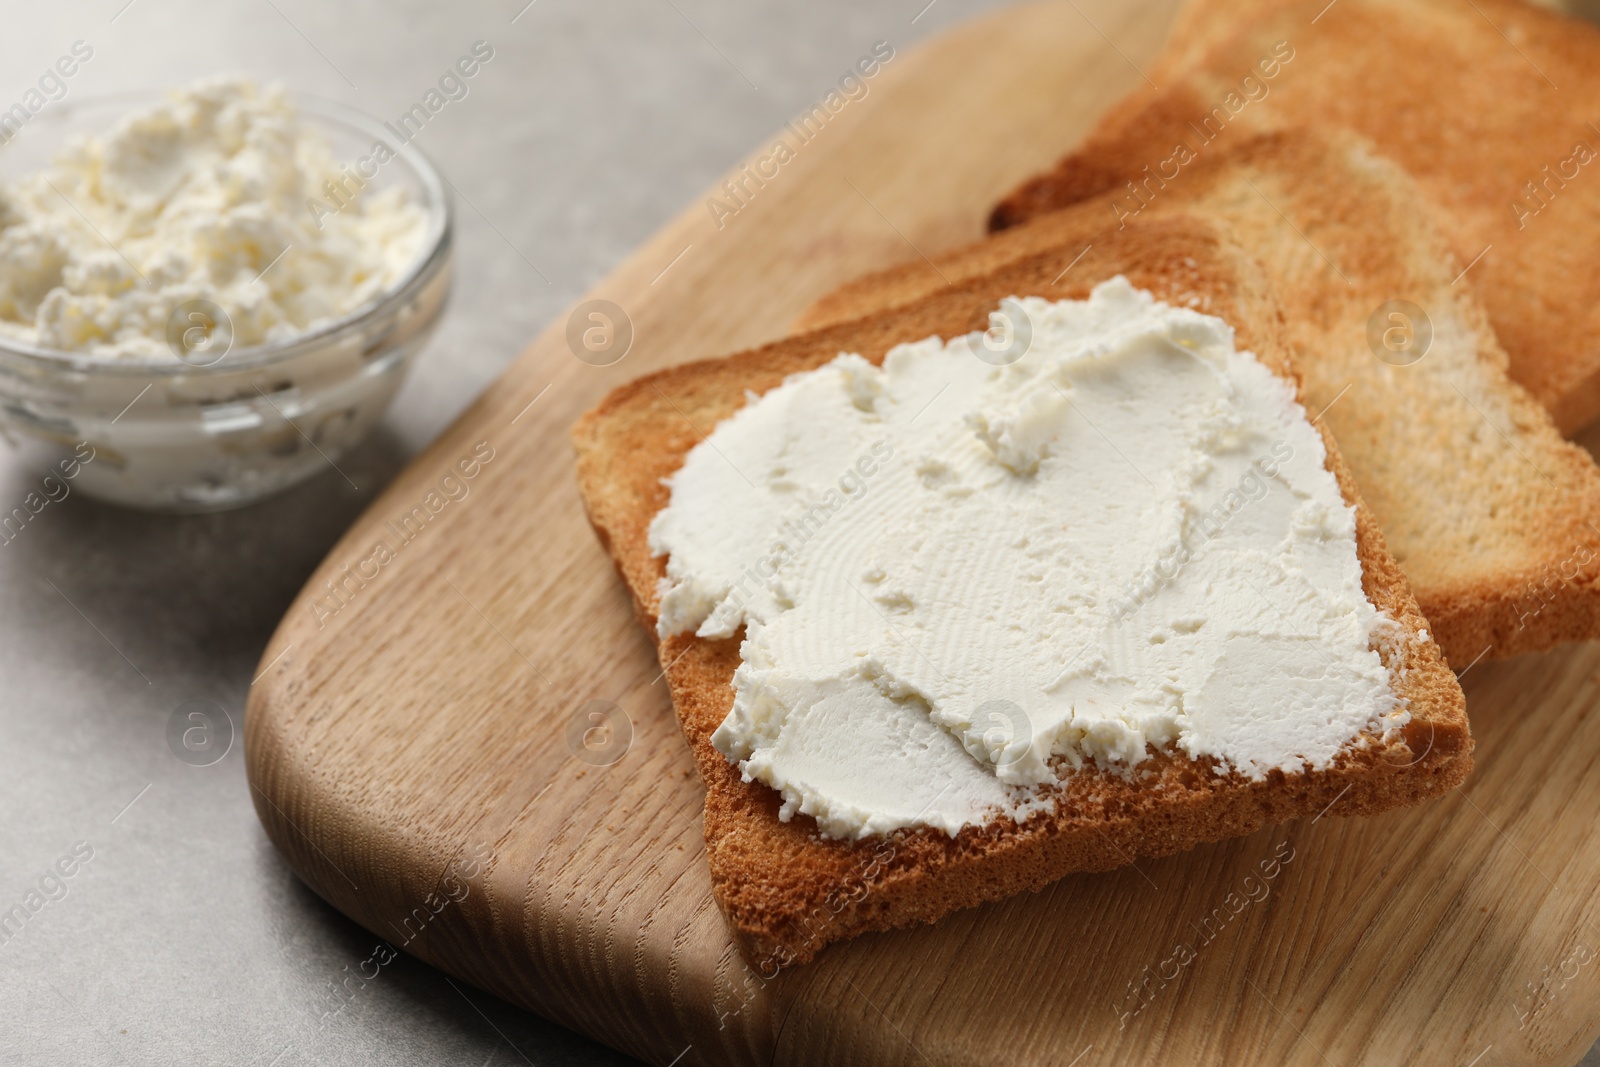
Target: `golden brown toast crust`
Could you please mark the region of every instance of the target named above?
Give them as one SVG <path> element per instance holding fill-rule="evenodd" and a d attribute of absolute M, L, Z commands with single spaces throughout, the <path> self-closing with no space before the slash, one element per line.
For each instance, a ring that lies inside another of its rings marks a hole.
<path fill-rule="evenodd" d="M 1166 52 L 1151 71 L 1159 90 L 1144 86 L 1112 109 L 1080 148 L 1012 193 L 994 211 L 992 226 L 1002 228 L 1098 194 L 1121 190 L 1128 205 L 1138 204 L 1125 182 L 1141 182 L 1183 143 L 1203 157 L 1260 131 L 1347 127 L 1362 133 L 1413 174 L 1440 215 L 1440 226 L 1464 266 L 1488 249 L 1471 273 L 1511 362 L 1511 374 L 1548 408 L 1563 432 L 1573 432 L 1600 416 L 1600 204 L 1600 109 L 1600 28 L 1514 0 L 1278 0 L 1195 0 L 1183 11 Z M 1269 80 L 1256 65 L 1283 41 L 1294 53 Z M 1267 95 L 1254 101 L 1242 89 L 1243 78 L 1254 76 Z M 1578 145 L 1587 146 L 1588 163 L 1573 160 Z M 1208 129 L 1199 125 L 1220 106 Z"/>
<path fill-rule="evenodd" d="M 1214 763 L 1159 753 L 1132 778 L 1092 769 L 1068 776 L 1055 809 L 1019 825 L 1006 821 L 951 837 L 925 828 L 852 843 L 821 838 L 809 816 L 778 820 L 779 796 L 763 783 L 749 783 L 709 740 L 731 707 L 740 641 L 678 635 L 659 644 L 676 710 L 707 790 L 705 830 L 714 891 L 746 954 L 765 968 L 808 960 L 828 942 L 870 931 L 932 921 L 953 910 L 1035 889 L 1072 871 L 1107 869 L 1326 810 L 1343 815 L 1372 813 L 1440 794 L 1460 782 L 1471 768 L 1471 743 L 1459 687 L 1432 642 L 1404 638 L 1379 647 L 1414 718 L 1400 737 L 1347 748 L 1327 772 L 1272 776 L 1263 782 L 1214 773 Z M 669 498 L 662 481 L 705 434 L 744 403 L 746 390 L 765 391 L 795 372 L 814 368 L 849 350 L 878 362 L 892 345 L 933 335 L 949 337 L 987 327 L 988 312 L 1008 294 L 1084 299 L 1093 284 L 1120 273 L 1162 299 L 1222 316 L 1237 328 L 1239 344 L 1290 379 L 1282 321 L 1249 262 L 1203 220 L 1173 216 L 1108 233 L 1084 225 L 1079 235 L 1096 246 L 1057 286 L 1067 256 L 1051 251 L 1009 265 L 992 276 L 967 280 L 897 311 L 795 337 L 725 359 L 688 364 L 642 378 L 613 392 L 573 428 L 580 484 L 592 522 L 631 591 L 640 621 L 653 632 L 664 561 L 649 554 L 647 525 Z M 1358 547 L 1368 596 L 1411 636 L 1426 625 L 1327 434 L 1330 467 L 1357 512 Z"/>
<path fill-rule="evenodd" d="M 1456 261 L 1435 229 L 1413 181 L 1353 135 L 1324 136 L 1303 132 L 1251 136 L 1195 162 L 1137 218 L 1197 210 L 1226 221 L 1232 234 L 1263 267 L 1283 308 L 1309 407 L 1328 423 L 1449 661 L 1462 669 L 1479 657 L 1497 658 L 1600 636 L 1600 471 L 1585 452 L 1562 439 L 1550 417 L 1507 374 L 1507 360 Z M 935 259 L 939 273 L 919 262 L 864 277 L 822 298 L 801 321 L 807 326 L 853 318 L 913 300 L 942 286 L 1065 242 L 1086 220 L 1115 221 L 1116 199 L 1104 194 Z M 1406 299 L 1427 308 L 1435 326 L 1434 348 L 1413 366 L 1386 366 L 1372 351 L 1365 328 L 1374 311 L 1391 299 Z"/>

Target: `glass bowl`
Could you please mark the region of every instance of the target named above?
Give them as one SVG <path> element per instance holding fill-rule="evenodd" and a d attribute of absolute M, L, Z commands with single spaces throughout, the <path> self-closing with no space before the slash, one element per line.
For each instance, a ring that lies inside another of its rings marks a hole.
<path fill-rule="evenodd" d="M 181 359 L 127 359 L 35 348 L 0 338 L 0 432 L 30 466 L 103 500 L 146 509 L 186 512 L 222 510 L 253 502 L 331 468 L 375 426 L 440 319 L 453 274 L 453 210 L 441 178 L 423 154 L 410 144 L 398 146 L 383 125 L 341 104 L 296 94 L 302 121 L 324 133 L 337 160 L 358 160 L 380 140 L 395 153 L 370 182 L 373 191 L 400 184 L 427 216 L 422 252 L 395 284 L 361 308 L 291 339 L 225 351 L 213 361 L 203 355 L 205 340 Z M 123 115 L 162 100 L 163 93 L 149 92 L 51 104 L 0 151 L 8 182 L 46 166 L 74 134 L 106 132 Z M 196 323 L 211 327 L 203 310 L 187 312 Z"/>

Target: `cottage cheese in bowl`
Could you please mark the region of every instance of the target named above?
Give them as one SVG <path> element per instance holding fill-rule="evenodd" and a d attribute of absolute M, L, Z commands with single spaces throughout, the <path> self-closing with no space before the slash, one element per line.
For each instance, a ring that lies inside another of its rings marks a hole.
<path fill-rule="evenodd" d="M 165 333 L 171 310 L 189 300 L 210 299 L 229 315 L 234 346 L 249 347 L 291 339 L 373 301 L 416 260 L 426 233 L 426 214 L 396 186 L 363 197 L 350 195 L 349 165 L 342 170 L 326 139 L 311 134 L 283 88 L 259 89 L 248 81 L 219 79 L 195 84 L 127 117 L 105 136 L 78 140 L 61 153 L 53 167 L 0 188 L 0 335 L 32 346 L 118 358 L 176 359 Z"/>
<path fill-rule="evenodd" d="M 100 460 L 85 467 L 79 485 L 92 494 L 140 506 L 198 510 L 242 504 L 327 469 L 375 424 L 437 318 L 449 286 L 450 213 L 439 179 L 420 154 L 379 125 L 347 111 L 238 78 L 206 80 L 156 97 L 60 108 L 57 134 L 39 121 L 0 158 L 0 419 L 11 438 L 69 450 L 86 441 Z M 50 159 L 41 166 L 14 152 L 29 142 Z"/>

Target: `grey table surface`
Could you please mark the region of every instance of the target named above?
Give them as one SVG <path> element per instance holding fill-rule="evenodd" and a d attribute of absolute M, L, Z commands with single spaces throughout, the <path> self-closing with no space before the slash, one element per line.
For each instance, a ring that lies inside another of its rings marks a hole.
<path fill-rule="evenodd" d="M 159 86 L 232 70 L 347 102 L 380 117 L 402 112 L 478 39 L 496 52 L 465 98 L 428 126 L 419 141 L 471 204 L 460 211 L 457 288 L 445 322 L 376 435 L 342 466 L 359 488 L 332 473 L 244 511 L 197 517 L 146 515 L 71 496 L 0 552 L 0 911 L 19 901 L 53 862 L 77 846 L 94 856 L 0 951 L 0 1064 L 618 1064 L 635 1062 L 401 956 L 336 1016 L 333 987 L 372 953 L 377 939 L 327 906 L 296 879 L 259 829 L 247 792 L 239 745 L 211 767 L 176 759 L 165 738 L 174 711 L 193 699 L 218 703 L 241 725 L 246 690 L 273 627 L 310 570 L 377 491 L 517 355 L 528 340 L 770 131 L 822 92 L 866 45 L 880 38 L 904 45 L 996 3 L 967 0 L 715 4 L 706 0 L 479 0 L 452 3 L 286 0 L 70 0 L 53 4 L 5 0 L 0 19 L 0 101 L 13 102 L 76 40 L 95 50 L 69 88 L 77 96 Z M 33 476 L 0 448 L 0 499 L 22 498 Z"/>

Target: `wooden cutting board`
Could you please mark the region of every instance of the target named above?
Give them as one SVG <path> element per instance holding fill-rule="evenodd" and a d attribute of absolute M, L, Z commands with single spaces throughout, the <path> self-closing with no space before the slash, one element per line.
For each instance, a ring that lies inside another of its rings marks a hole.
<path fill-rule="evenodd" d="M 782 131 L 794 155 L 729 214 L 696 202 L 592 293 L 624 308 L 634 335 L 625 359 L 603 368 L 576 359 L 559 321 L 389 488 L 332 552 L 268 645 L 247 712 L 246 756 L 257 809 L 271 838 L 307 884 L 362 925 L 455 976 L 653 1063 L 1112 1064 L 1576 1063 L 1600 1030 L 1600 781 L 1600 716 L 1592 716 L 1600 653 L 1593 644 L 1466 672 L 1479 767 L 1464 789 L 1426 807 L 1369 820 L 1314 819 L 1114 873 L 1067 878 L 1040 893 L 954 915 L 932 927 L 862 938 L 767 981 L 741 964 L 710 894 L 700 819 L 702 795 L 648 641 L 585 520 L 574 482 L 567 428 L 609 389 L 645 371 L 774 338 L 816 296 L 859 272 L 977 237 L 988 205 L 1013 183 L 1052 160 L 1141 75 L 1163 37 L 1174 0 L 1085 0 L 1008 9 L 894 58 L 809 141 Z"/>

